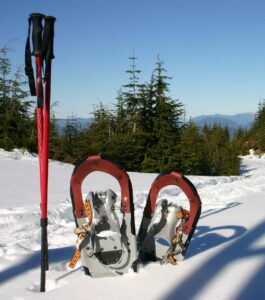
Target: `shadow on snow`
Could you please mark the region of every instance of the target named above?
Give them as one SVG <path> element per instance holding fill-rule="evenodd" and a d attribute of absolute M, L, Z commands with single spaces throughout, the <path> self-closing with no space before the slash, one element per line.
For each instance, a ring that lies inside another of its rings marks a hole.
<path fill-rule="evenodd" d="M 226 225 L 222 226 L 213 227 L 207 226 L 197 226 L 186 255 L 186 259 L 187 259 L 210 249 L 241 236 L 242 234 L 246 232 L 245 228 L 241 226 L 231 225 Z M 220 209 L 211 209 L 206 211 L 202 213 L 200 219 L 206 218 L 206 217 L 222 212 L 226 210 L 237 206 L 242 204 L 238 202 L 234 202 L 228 204 L 224 207 Z M 223 232 L 224 230 L 229 232 L 228 236 L 224 236 Z M 220 230 L 223 233 L 219 234 Z"/>
<path fill-rule="evenodd" d="M 28 271 L 37 268 L 39 268 L 40 264 L 40 251 L 36 251 L 38 252 L 35 252 L 31 255 L 27 256 L 25 260 L 14 266 L 11 266 L 5 270 L 1 271 L 0 276 L 0 285 L 7 281 Z M 66 261 L 70 261 L 75 250 L 75 247 L 71 246 L 67 247 L 53 249 L 49 249 L 49 262 L 50 264 L 55 263 Z"/>
<path fill-rule="evenodd" d="M 226 226 L 211 227 L 207 226 L 198 226 L 194 235 L 191 242 L 190 247 L 188 250 L 186 258 L 188 259 L 189 258 L 203 252 L 220 245 L 224 243 L 234 239 L 240 236 L 244 233 L 246 232 L 246 228 L 240 226 L 228 225 Z M 233 233 L 228 236 L 224 236 L 223 234 L 219 234 L 218 231 L 224 231 L 222 230 L 227 230 L 232 232 Z"/>
<path fill-rule="evenodd" d="M 237 239 L 202 265 L 197 268 L 192 275 L 184 279 L 175 290 L 172 290 L 164 299 L 168 300 L 179 299 L 193 299 L 221 272 L 230 264 L 238 260 L 247 259 L 251 257 L 260 256 L 263 258 L 263 262 L 261 263 L 260 267 L 239 293 L 234 299 L 238 300 L 259 299 L 265 299 L 265 287 L 264 283 L 265 273 L 265 247 L 254 248 L 254 243 L 265 234 L 265 220 L 254 228 L 250 230 Z M 191 251 L 190 255 L 200 252 L 196 249 L 200 237 L 196 235 L 194 239 L 191 243 Z M 207 244 L 210 240 L 210 236 L 204 239 Z M 206 231 L 206 228 L 198 228 L 200 229 Z M 235 232 L 239 229 L 234 228 Z M 228 226 L 229 228 L 234 226 Z"/>
<path fill-rule="evenodd" d="M 210 209 L 201 213 L 200 219 L 202 219 L 214 214 L 216 214 L 224 211 L 237 206 L 242 204 L 239 202 L 230 202 L 232 203 L 228 203 L 225 207 L 218 209 Z"/>

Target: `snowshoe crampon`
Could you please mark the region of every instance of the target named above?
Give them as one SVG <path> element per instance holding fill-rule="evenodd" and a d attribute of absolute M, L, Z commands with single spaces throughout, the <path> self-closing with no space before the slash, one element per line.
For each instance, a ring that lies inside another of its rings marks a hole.
<path fill-rule="evenodd" d="M 196 227 L 201 211 L 201 201 L 196 189 L 190 181 L 186 177 L 179 173 L 175 172 L 168 173 L 159 175 L 152 184 L 144 211 L 142 222 L 139 230 L 138 239 L 139 256 L 142 261 L 154 261 L 158 260 L 162 263 L 170 263 L 174 265 L 179 261 L 183 260 L 191 239 Z M 180 206 L 171 202 L 166 199 L 162 199 L 156 203 L 157 197 L 161 189 L 169 185 L 174 185 L 181 189 L 185 194 L 189 202 L 190 207 L 189 211 L 184 209 Z"/>
<path fill-rule="evenodd" d="M 79 164 L 74 170 L 71 180 L 71 195 L 76 225 L 75 233 L 78 235 L 77 244 L 77 249 L 70 266 L 74 266 L 80 255 L 86 273 L 94 277 L 112 276 L 124 274 L 131 268 L 136 269 L 137 252 L 134 217 L 134 209 L 132 188 L 130 178 L 126 172 L 112 162 L 99 156 L 91 156 L 86 160 Z M 116 178 L 119 183 L 121 190 L 121 205 L 122 219 L 121 224 L 115 211 L 117 196 L 111 189 L 97 193 L 89 192 L 84 202 L 82 198 L 81 185 L 86 176 L 95 171 L 99 171 L 107 173 Z"/>

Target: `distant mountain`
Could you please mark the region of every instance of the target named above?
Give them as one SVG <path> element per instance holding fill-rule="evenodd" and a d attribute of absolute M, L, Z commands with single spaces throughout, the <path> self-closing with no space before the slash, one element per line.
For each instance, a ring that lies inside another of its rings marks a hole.
<path fill-rule="evenodd" d="M 229 131 L 231 135 L 235 135 L 234 134 L 238 128 L 249 129 L 252 125 L 255 117 L 255 113 L 237 113 L 239 114 L 231 115 L 223 115 L 219 114 L 211 115 L 204 115 L 195 117 L 191 120 L 195 123 L 200 127 L 203 127 L 205 124 L 209 126 L 214 126 L 212 125 L 217 124 L 223 127 L 228 127 Z"/>
<path fill-rule="evenodd" d="M 215 123 L 223 127 L 228 127 L 230 133 L 233 135 L 239 127 L 245 129 L 249 129 L 253 123 L 255 117 L 255 113 L 239 113 L 234 115 L 224 115 L 220 114 L 210 115 L 203 115 L 192 118 L 192 121 L 200 127 L 202 127 L 206 124 L 209 126 L 213 126 Z M 93 121 L 93 118 L 74 118 L 70 119 L 78 126 L 76 127 L 80 130 L 85 129 L 89 127 Z M 67 122 L 67 119 L 56 119 L 57 131 L 61 134 Z"/>
<path fill-rule="evenodd" d="M 255 117 L 255 113 L 241 113 L 234 115 L 230 116 L 226 116 L 227 118 L 232 120 L 240 126 L 245 128 L 248 129 L 250 128 L 253 123 Z"/>
<path fill-rule="evenodd" d="M 253 113 L 237 113 L 239 114 L 231 115 L 223 115 L 219 114 L 211 115 L 205 115 L 199 116 L 192 118 L 192 121 L 199 125 L 200 126 L 204 126 L 204 124 L 210 125 L 218 124 L 222 126 L 225 126 L 237 128 L 240 127 L 248 129 L 252 124 L 256 115 Z"/>
<path fill-rule="evenodd" d="M 214 126 L 212 125 L 217 124 L 223 127 L 238 128 L 239 126 L 236 122 L 220 116 L 201 116 L 197 117 L 194 117 L 196 118 L 192 119 L 198 126 L 203 127 L 205 124 L 209 126 Z"/>
<path fill-rule="evenodd" d="M 71 118 L 71 121 L 75 123 L 77 127 L 78 130 L 82 130 L 88 128 L 91 124 L 93 122 L 93 118 Z M 60 134 L 63 132 L 63 128 L 65 127 L 67 123 L 67 119 L 56 119 L 56 124 L 59 135 Z"/>

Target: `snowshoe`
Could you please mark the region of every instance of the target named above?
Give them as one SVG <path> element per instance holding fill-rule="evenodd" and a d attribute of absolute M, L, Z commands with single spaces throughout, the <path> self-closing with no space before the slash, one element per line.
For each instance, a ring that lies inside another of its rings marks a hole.
<path fill-rule="evenodd" d="M 121 168 L 112 162 L 99 156 L 91 156 L 86 160 L 79 164 L 74 170 L 71 180 L 71 195 L 76 226 L 75 232 L 78 236 L 77 243 L 77 249 L 70 266 L 74 266 L 80 255 L 81 261 L 86 273 L 94 277 L 114 276 L 124 274 L 132 267 L 136 271 L 137 256 L 137 252 L 134 217 L 134 208 L 132 188 L 130 179 L 127 173 Z M 87 196 L 84 203 L 82 198 L 81 187 L 83 181 L 86 176 L 95 171 L 99 171 L 107 173 L 116 178 L 120 185 L 121 191 L 121 206 L 122 218 L 121 225 L 116 210 L 116 204 L 117 196 L 111 189 L 101 192 L 94 193 L 90 192 Z"/>
<path fill-rule="evenodd" d="M 201 201 L 196 189 L 190 181 L 180 173 L 174 172 L 161 174 L 154 180 L 150 190 L 144 211 L 144 215 L 140 227 L 138 237 L 138 241 L 139 257 L 141 261 L 160 261 L 161 264 L 166 263 L 176 264 L 179 261 L 183 260 L 196 227 L 201 211 Z M 188 199 L 190 207 L 189 211 L 184 209 L 179 205 L 170 202 L 166 199 L 162 199 L 155 204 L 160 190 L 169 185 L 174 185 L 178 187 L 184 192 Z"/>

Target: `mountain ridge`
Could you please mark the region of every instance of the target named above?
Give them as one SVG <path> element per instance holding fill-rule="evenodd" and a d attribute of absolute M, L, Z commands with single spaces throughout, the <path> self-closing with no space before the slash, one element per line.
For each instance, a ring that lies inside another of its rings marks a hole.
<path fill-rule="evenodd" d="M 232 135 L 240 128 L 248 130 L 252 126 L 255 117 L 255 113 L 236 113 L 238 114 L 230 115 L 217 114 L 207 115 L 201 115 L 191 118 L 191 119 L 197 126 L 202 127 L 205 125 L 210 126 L 217 124 L 223 127 L 228 127 L 229 131 Z M 93 118 L 82 118 L 76 117 L 69 120 L 76 124 L 78 130 L 82 130 L 88 128 L 91 124 L 93 122 Z M 56 123 L 59 134 L 62 134 L 64 128 L 68 122 L 68 118 L 60 118 L 56 119 Z"/>
<path fill-rule="evenodd" d="M 234 115 L 212 114 L 214 115 L 203 115 L 197 116 L 191 119 L 196 124 L 201 127 L 205 125 L 212 126 L 215 124 L 217 124 L 223 127 L 226 127 L 238 129 L 240 127 L 244 129 L 249 129 L 252 125 L 254 121 L 255 115 L 255 113 L 238 113 Z"/>

